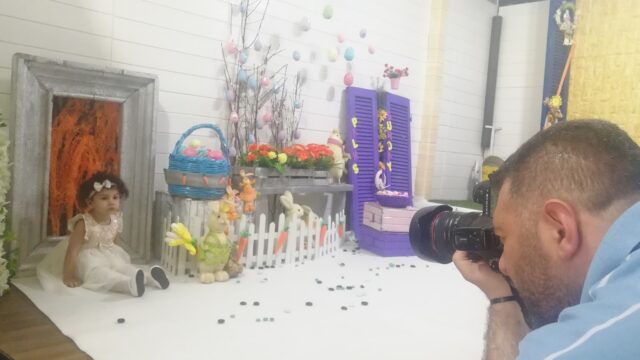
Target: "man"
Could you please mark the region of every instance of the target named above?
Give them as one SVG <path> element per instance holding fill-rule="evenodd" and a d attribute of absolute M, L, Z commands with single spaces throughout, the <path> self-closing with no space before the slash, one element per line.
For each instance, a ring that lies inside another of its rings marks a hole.
<path fill-rule="evenodd" d="M 489 314 L 485 353 L 487 359 L 640 359 L 640 250 L 640 175 L 640 148 L 627 134 L 615 125 L 601 120 L 582 120 L 560 123 L 535 135 L 515 152 L 492 177 L 491 181 L 499 193 L 493 220 L 495 231 L 505 247 L 499 263 L 502 275 L 491 270 L 486 263 L 469 261 L 466 253 L 457 251 L 453 260 L 464 278 L 478 286 L 490 300 Z M 517 291 L 521 301 L 516 301 L 506 277 Z M 526 322 L 520 304 L 525 308 Z"/>

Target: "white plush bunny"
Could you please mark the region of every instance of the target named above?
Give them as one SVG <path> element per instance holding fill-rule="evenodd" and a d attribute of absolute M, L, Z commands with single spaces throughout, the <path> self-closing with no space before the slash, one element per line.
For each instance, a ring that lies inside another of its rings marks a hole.
<path fill-rule="evenodd" d="M 285 193 L 280 196 L 280 201 L 282 205 L 285 209 L 286 217 L 285 222 L 285 226 L 289 226 L 290 223 L 295 219 L 300 219 L 304 215 L 304 211 L 301 205 L 293 203 L 293 197 L 290 191 L 285 191 Z"/>

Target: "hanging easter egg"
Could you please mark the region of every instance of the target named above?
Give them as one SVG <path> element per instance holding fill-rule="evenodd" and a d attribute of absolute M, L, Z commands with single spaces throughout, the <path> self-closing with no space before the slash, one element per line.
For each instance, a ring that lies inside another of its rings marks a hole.
<path fill-rule="evenodd" d="M 301 131 L 298 129 L 296 129 L 294 133 L 294 137 L 297 141 L 298 140 L 301 138 Z"/>
<path fill-rule="evenodd" d="M 294 50 L 292 54 L 292 57 L 295 61 L 299 61 L 301 57 L 300 52 L 298 50 Z"/>
<path fill-rule="evenodd" d="M 269 123 L 272 122 L 273 118 L 271 112 L 265 112 L 262 117 L 262 121 L 265 123 Z"/>
<path fill-rule="evenodd" d="M 374 54 L 375 52 L 375 47 L 373 45 L 369 45 L 368 47 L 368 51 L 370 54 Z"/>
<path fill-rule="evenodd" d="M 240 52 L 238 59 L 239 63 L 241 64 L 245 64 L 247 62 L 248 58 L 248 57 L 247 53 L 243 51 L 244 52 Z"/>
<path fill-rule="evenodd" d="M 277 139 L 282 142 L 283 141 L 285 140 L 287 135 L 285 130 L 280 130 L 277 135 Z"/>
<path fill-rule="evenodd" d="M 309 18 L 307 17 L 305 17 L 299 22 L 300 30 L 304 32 L 309 31 L 311 27 L 311 23 Z"/>
<path fill-rule="evenodd" d="M 251 76 L 248 81 L 248 83 L 249 87 L 253 90 L 256 90 L 257 88 L 257 80 L 255 76 Z"/>
<path fill-rule="evenodd" d="M 260 130 L 261 129 L 264 127 L 264 123 L 262 119 L 258 118 L 257 120 L 256 118 L 256 128 Z"/>
<path fill-rule="evenodd" d="M 259 38 L 255 40 L 253 46 L 255 51 L 261 51 L 263 46 L 261 41 Z"/>
<path fill-rule="evenodd" d="M 238 72 L 238 81 L 242 83 L 245 83 L 247 80 L 247 75 L 244 69 L 240 69 Z"/>
<path fill-rule="evenodd" d="M 261 86 L 266 88 L 267 87 L 270 85 L 270 81 L 269 77 L 265 76 L 263 76 L 260 81 L 260 84 Z"/>
<path fill-rule="evenodd" d="M 230 113 L 229 120 L 230 122 L 235 124 L 239 122 L 239 117 L 237 113 L 238 112 L 233 111 Z"/>
<path fill-rule="evenodd" d="M 189 147 L 198 148 L 202 146 L 202 142 L 200 140 L 196 139 L 193 139 L 189 141 Z"/>
<path fill-rule="evenodd" d="M 255 143 L 255 138 L 253 134 L 249 134 L 247 137 L 247 142 L 248 144 L 252 144 Z"/>
<path fill-rule="evenodd" d="M 347 86 L 351 86 L 353 83 L 354 79 L 352 73 L 348 72 L 349 73 L 346 73 L 343 79 L 344 85 Z"/>
<path fill-rule="evenodd" d="M 230 148 L 229 146 L 228 152 L 230 157 L 235 157 L 237 155 L 237 151 L 235 147 L 231 146 Z"/>
<path fill-rule="evenodd" d="M 350 61 L 352 61 L 354 57 L 354 50 L 352 47 L 348 47 L 345 51 L 344 56 L 345 60 Z"/>
<path fill-rule="evenodd" d="M 240 4 L 240 12 L 244 14 L 245 13 L 247 12 L 248 5 L 247 0 L 242 0 Z"/>
<path fill-rule="evenodd" d="M 225 45 L 225 50 L 227 53 L 228 54 L 232 55 L 236 54 L 237 50 L 237 47 L 234 41 L 233 40 L 228 42 Z"/>
<path fill-rule="evenodd" d="M 294 108 L 296 109 L 300 109 L 301 107 L 301 102 L 299 100 L 295 100 L 293 106 L 294 104 Z"/>
<path fill-rule="evenodd" d="M 338 54 L 338 52 L 336 48 L 332 48 L 328 50 L 327 57 L 330 62 L 335 62 L 337 58 Z"/>
<path fill-rule="evenodd" d="M 323 17 L 328 20 L 329 19 L 331 19 L 333 15 L 333 9 L 331 5 L 326 5 L 323 10 Z"/>
<path fill-rule="evenodd" d="M 367 34 L 367 30 L 366 28 L 362 28 L 359 33 L 359 34 L 361 38 L 365 38 Z"/>
<path fill-rule="evenodd" d="M 283 84 L 279 84 L 275 86 L 274 86 L 272 90 L 274 94 L 278 94 L 280 92 L 282 85 Z"/>
<path fill-rule="evenodd" d="M 341 33 L 337 35 L 337 40 L 339 43 L 343 43 L 345 39 L 343 33 L 342 35 Z"/>
<path fill-rule="evenodd" d="M 225 97 L 228 102 L 231 102 L 235 100 L 235 92 L 231 89 L 227 89 L 225 93 Z"/>

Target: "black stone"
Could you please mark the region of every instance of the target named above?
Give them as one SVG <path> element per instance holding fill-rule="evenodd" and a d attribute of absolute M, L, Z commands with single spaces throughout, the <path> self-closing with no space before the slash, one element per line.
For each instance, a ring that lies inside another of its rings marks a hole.
<path fill-rule="evenodd" d="M 348 308 L 346 306 L 342 306 L 341 309 L 341 310 L 346 311 Z"/>
<path fill-rule="evenodd" d="M 118 318 L 117 321 L 118 325 L 119 324 L 125 323 L 125 319 L 123 318 Z"/>
<path fill-rule="evenodd" d="M 261 304 L 257 301 L 254 301 L 253 304 L 253 306 L 258 306 Z"/>
<path fill-rule="evenodd" d="M 313 303 L 310 301 L 308 301 L 304 304 L 307 306 L 313 306 Z"/>
<path fill-rule="evenodd" d="M 224 324 L 225 323 L 225 319 L 218 319 L 218 324 Z"/>
<path fill-rule="evenodd" d="M 353 286 L 347 286 L 347 288 L 346 286 L 347 290 L 351 290 L 355 287 Z"/>
<path fill-rule="evenodd" d="M 363 301 L 362 300 L 361 305 L 366 306 L 368 305 L 368 302 L 367 301 Z"/>
<path fill-rule="evenodd" d="M 240 305 L 243 306 L 247 305 L 247 302 L 246 301 L 242 301 L 241 300 Z"/>
<path fill-rule="evenodd" d="M 410 266 L 411 268 L 415 268 L 416 266 L 412 264 Z"/>
<path fill-rule="evenodd" d="M 341 266 L 345 266 L 345 264 L 343 263 L 338 264 Z"/>
<path fill-rule="evenodd" d="M 332 287 L 329 287 L 328 289 L 329 291 L 333 291 L 336 290 Z"/>

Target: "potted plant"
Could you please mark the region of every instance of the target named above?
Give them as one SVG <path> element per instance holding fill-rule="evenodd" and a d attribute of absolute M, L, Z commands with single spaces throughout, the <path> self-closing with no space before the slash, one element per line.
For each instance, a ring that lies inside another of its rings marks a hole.
<path fill-rule="evenodd" d="M 396 68 L 393 66 L 385 63 L 385 69 L 383 73 L 383 77 L 387 77 L 390 81 L 391 89 L 398 89 L 399 87 L 400 78 L 408 75 L 408 67 L 402 68 Z"/>

